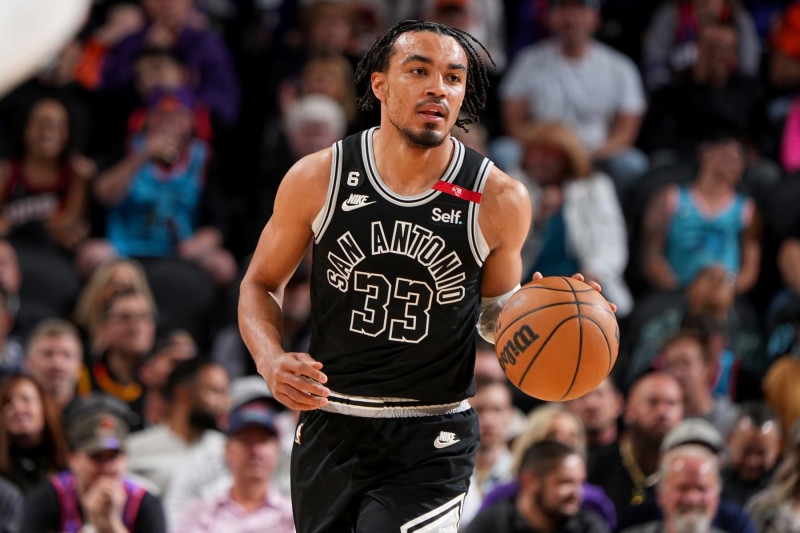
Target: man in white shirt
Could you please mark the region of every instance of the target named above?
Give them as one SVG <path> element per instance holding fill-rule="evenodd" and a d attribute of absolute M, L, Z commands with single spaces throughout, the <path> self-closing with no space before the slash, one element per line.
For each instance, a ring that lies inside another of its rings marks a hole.
<path fill-rule="evenodd" d="M 171 402 L 171 410 L 167 423 L 131 434 L 127 440 L 130 471 L 150 480 L 163 494 L 170 482 L 172 475 L 190 451 L 202 448 L 218 449 L 224 440 L 224 435 L 215 430 L 226 415 L 230 406 L 229 383 L 227 372 L 219 365 L 197 357 L 179 363 L 171 373 L 167 385 L 166 395 Z"/>
<path fill-rule="evenodd" d="M 593 35 L 599 23 L 599 2 L 595 0 L 550 0 L 549 22 L 555 38 L 524 48 L 511 64 L 500 88 L 501 109 L 506 130 L 511 137 L 519 138 L 526 127 L 533 123 L 545 121 L 565 123 L 575 130 L 592 155 L 596 164 L 615 178 L 619 187 L 623 189 L 648 170 L 647 156 L 634 147 L 645 110 L 646 104 L 641 78 L 635 64 L 628 58 L 594 39 Z"/>

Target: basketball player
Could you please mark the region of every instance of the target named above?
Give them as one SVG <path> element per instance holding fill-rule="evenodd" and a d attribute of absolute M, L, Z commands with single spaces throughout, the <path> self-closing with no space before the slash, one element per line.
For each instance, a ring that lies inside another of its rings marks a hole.
<path fill-rule="evenodd" d="M 530 201 L 524 187 L 449 135 L 452 127 L 472 123 L 485 102 L 486 70 L 468 34 L 454 28 L 430 22 L 403 21 L 381 35 L 357 68 L 356 81 L 369 80 L 369 87 L 359 101 L 362 110 L 380 104 L 380 126 L 347 138 L 296 163 L 281 182 L 272 219 L 267 223 L 240 289 L 239 312 L 241 333 L 274 397 L 291 408 L 303 410 L 296 431 L 291 467 L 293 511 L 298 532 L 455 532 L 478 446 L 477 417 L 465 399 L 473 393 L 474 331 L 493 332 L 493 319 L 517 287 L 521 274 L 520 252 L 531 217 Z M 285 352 L 281 347 L 281 300 L 283 289 L 313 239 L 311 354 Z"/>

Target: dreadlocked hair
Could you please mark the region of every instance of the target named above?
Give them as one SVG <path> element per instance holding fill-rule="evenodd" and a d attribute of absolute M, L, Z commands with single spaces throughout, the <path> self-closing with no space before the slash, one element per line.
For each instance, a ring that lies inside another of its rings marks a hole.
<path fill-rule="evenodd" d="M 496 66 L 489 52 L 478 40 L 468 33 L 457 28 L 434 22 L 415 20 L 407 20 L 398 23 L 380 35 L 372 46 L 358 64 L 354 77 L 356 85 L 369 79 L 373 72 L 387 72 L 391 58 L 395 52 L 394 44 L 398 37 L 404 33 L 428 31 L 455 39 L 464 51 L 468 58 L 466 94 L 461 107 L 467 116 L 456 120 L 455 125 L 467 132 L 469 131 L 466 126 L 479 121 L 477 113 L 485 107 L 488 84 L 487 69 L 479 52 L 474 43 L 485 53 L 492 65 Z M 370 111 L 378 101 L 372 90 L 371 85 L 367 84 L 365 92 L 356 100 L 360 110 Z"/>

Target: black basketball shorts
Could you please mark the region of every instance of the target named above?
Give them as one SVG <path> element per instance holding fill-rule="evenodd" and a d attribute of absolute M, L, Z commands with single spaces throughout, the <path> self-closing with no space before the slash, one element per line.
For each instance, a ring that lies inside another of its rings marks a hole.
<path fill-rule="evenodd" d="M 479 435 L 477 416 L 472 408 L 458 413 L 407 418 L 369 418 L 327 412 L 320 410 L 302 412 L 298 423 L 291 463 L 292 503 L 297 533 L 403 533 L 456 532 L 463 502 L 473 470 Z"/>

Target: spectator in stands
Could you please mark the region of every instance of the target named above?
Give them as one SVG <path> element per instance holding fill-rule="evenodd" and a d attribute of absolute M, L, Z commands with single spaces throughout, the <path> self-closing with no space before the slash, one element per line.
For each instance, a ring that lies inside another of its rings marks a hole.
<path fill-rule="evenodd" d="M 134 82 L 134 60 L 141 49 L 151 46 L 173 49 L 182 56 L 187 66 L 193 91 L 201 101 L 212 110 L 216 122 L 225 127 L 233 127 L 239 114 L 240 90 L 230 54 L 222 40 L 210 30 L 198 24 L 193 0 L 142 0 L 142 5 L 149 21 L 143 29 L 125 38 L 110 50 L 103 64 L 101 90 L 109 91 L 132 90 Z"/>
<path fill-rule="evenodd" d="M 721 21 L 735 26 L 739 35 L 737 46 L 737 68 L 746 75 L 755 76 L 758 72 L 761 58 L 760 42 L 752 19 L 748 12 L 734 0 L 672 0 L 664 3 L 654 14 L 647 31 L 643 49 L 642 66 L 646 87 L 652 91 L 669 83 L 675 74 L 693 66 L 698 56 L 698 38 L 705 26 Z"/>
<path fill-rule="evenodd" d="M 700 148 L 699 157 L 700 164 L 695 179 L 688 185 L 672 185 L 665 188 L 653 198 L 646 212 L 641 246 L 645 275 L 653 287 L 662 290 L 672 290 L 684 287 L 706 266 L 713 263 L 721 264 L 728 272 L 736 294 L 746 293 L 752 289 L 758 279 L 761 258 L 760 223 L 753 200 L 736 191 L 744 170 L 745 158 L 743 147 L 738 140 L 725 136 L 708 139 Z"/>
<path fill-rule="evenodd" d="M 585 431 L 580 419 L 562 404 L 556 403 L 548 403 L 540 406 L 531 411 L 521 432 L 513 441 L 511 449 L 513 461 L 511 467 L 512 472 L 519 472 L 525 451 L 533 444 L 543 441 L 555 441 L 567 445 L 585 459 L 587 446 Z M 583 493 L 582 508 L 594 512 L 606 521 L 612 531 L 616 524 L 616 516 L 614 505 L 601 488 L 584 481 L 582 485 Z M 499 499 L 517 495 L 519 486 L 514 483 L 499 486 L 485 497 L 483 509 Z"/>
<path fill-rule="evenodd" d="M 641 301 L 631 315 L 637 323 L 630 323 L 627 339 L 630 346 L 624 383 L 629 383 L 651 366 L 666 339 L 679 331 L 683 323 L 688 321 L 699 322 L 707 321 L 715 325 L 715 329 L 720 332 L 715 352 L 719 354 L 719 347 L 723 345 L 755 375 L 762 376 L 764 371 L 763 345 L 757 316 L 751 306 L 744 300 L 735 298 L 735 281 L 726 268 L 721 265 L 712 263 L 700 270 L 686 289 L 680 293 L 655 295 L 649 299 Z"/>
<path fill-rule="evenodd" d="M 167 423 L 170 416 L 171 405 L 166 393 L 169 376 L 180 362 L 197 357 L 197 345 L 190 333 L 184 330 L 172 330 L 163 338 L 157 341 L 151 354 L 146 357 L 139 372 L 140 379 L 146 390 L 144 417 L 146 423 L 158 425 Z"/>
<path fill-rule="evenodd" d="M 259 182 L 255 190 L 250 192 L 250 222 L 244 225 L 243 230 L 249 234 L 246 240 L 254 246 L 261 231 L 272 213 L 275 195 L 282 178 L 292 165 L 304 156 L 330 146 L 345 135 L 347 128 L 346 112 L 340 103 L 323 94 L 310 94 L 299 97 L 292 106 L 284 109 L 279 125 L 267 126 L 264 130 L 260 156 Z"/>
<path fill-rule="evenodd" d="M 22 517 L 24 498 L 22 494 L 17 487 L 10 482 L 3 478 L 0 478 L 0 533 L 18 533 Z"/>
<path fill-rule="evenodd" d="M 683 393 L 684 416 L 701 418 L 709 422 L 723 435 L 727 435 L 733 427 L 739 413 L 739 407 L 724 396 L 716 398 L 712 396 L 712 382 L 717 366 L 709 346 L 708 339 L 698 330 L 683 329 L 666 341 L 660 353 L 660 365 L 679 382 Z"/>
<path fill-rule="evenodd" d="M 674 377 L 664 373 L 649 373 L 641 377 L 631 386 L 626 403 L 624 417 L 626 430 L 620 438 L 618 446 L 611 448 L 605 453 L 598 453 L 588 473 L 588 480 L 604 489 L 615 505 L 619 518 L 623 510 L 642 504 L 648 495 L 652 495 L 656 480 L 660 445 L 666 434 L 682 420 L 683 414 L 682 392 L 679 384 Z"/>
<path fill-rule="evenodd" d="M 166 396 L 171 405 L 168 420 L 163 424 L 133 433 L 127 437 L 126 446 L 129 451 L 129 470 L 151 481 L 163 494 L 169 484 L 173 472 L 187 453 L 199 448 L 215 448 L 222 436 L 217 430 L 222 426 L 222 419 L 228 413 L 230 402 L 228 377 L 222 367 L 201 358 L 193 358 L 180 362 L 170 373 L 166 388 Z"/>
<path fill-rule="evenodd" d="M 158 499 L 125 475 L 127 460 L 123 441 L 128 430 L 125 421 L 113 412 L 101 409 L 86 409 L 75 413 L 69 428 L 69 470 L 52 477 L 49 482 L 40 486 L 26 499 L 23 521 L 21 530 L 29 533 L 72 532 L 91 530 L 99 532 L 166 533 L 163 510 Z"/>
<path fill-rule="evenodd" d="M 178 524 L 176 531 L 196 533 L 215 533 L 221 531 L 240 533 L 259 530 L 281 533 L 294 533 L 294 526 L 290 499 L 273 488 L 272 477 L 277 467 L 280 454 L 279 433 L 272 410 L 263 403 L 257 401 L 244 404 L 232 411 L 227 440 L 225 444 L 225 459 L 232 477 L 230 489 L 223 495 L 210 501 L 196 501 L 187 508 Z"/>
<path fill-rule="evenodd" d="M 41 386 L 29 376 L 15 375 L 6 379 L 0 388 L 0 404 L 2 423 L 0 423 L 0 475 L 15 484 L 26 495 L 37 485 L 62 469 L 66 467 L 66 445 L 59 414 L 57 409 Z"/>
<path fill-rule="evenodd" d="M 75 80 L 91 91 L 97 89 L 101 82 L 103 65 L 109 50 L 115 47 L 120 41 L 141 30 L 145 24 L 145 17 L 141 8 L 136 4 L 129 2 L 120 2 L 110 7 L 106 13 L 105 20 L 88 35 L 82 44 L 80 55 L 76 62 L 74 73 Z"/>
<path fill-rule="evenodd" d="M 689 445 L 702 447 L 717 457 L 721 465 L 726 458 L 725 440 L 716 428 L 704 420 L 697 418 L 687 418 L 671 429 L 663 439 L 660 446 L 660 458 L 674 449 Z M 729 533 L 756 533 L 754 526 L 742 507 L 734 502 L 720 499 L 716 512 L 713 516 L 713 526 Z M 621 515 L 619 529 L 623 530 L 632 526 L 640 526 L 649 522 L 656 522 L 662 520 L 664 516 L 657 494 L 649 494 L 642 504 L 629 508 Z"/>
<path fill-rule="evenodd" d="M 225 442 L 220 440 L 217 449 L 200 448 L 187 455 L 185 460 L 176 469 L 164 500 L 170 526 L 174 528 L 189 505 L 196 500 L 213 500 L 226 494 L 232 483 L 231 473 L 225 460 Z M 278 429 L 280 444 L 280 454 L 277 468 L 271 479 L 272 487 L 282 494 L 289 496 L 290 492 L 289 476 L 291 453 L 295 439 L 298 411 L 290 410 L 275 400 L 265 381 L 257 374 L 234 379 L 231 384 L 231 394 L 233 410 L 248 403 L 260 402 L 275 413 L 274 421 Z"/>
<path fill-rule="evenodd" d="M 210 225 L 203 225 L 202 217 L 206 190 L 208 146 L 196 136 L 194 128 L 194 98 L 188 90 L 182 89 L 175 92 L 161 91 L 153 94 L 149 103 L 147 121 L 144 131 L 134 135 L 129 151 L 123 159 L 98 176 L 93 188 L 97 199 L 108 208 L 106 240 L 94 240 L 82 247 L 78 263 L 90 270 L 115 257 L 177 257 L 199 264 L 218 285 L 224 286 L 236 276 L 236 264 L 231 254 L 222 245 L 223 236 L 219 230 Z"/>
<path fill-rule="evenodd" d="M 469 399 L 470 404 L 478 416 L 480 428 L 480 437 L 475 466 L 463 507 L 461 520 L 464 525 L 468 524 L 478 511 L 485 496 L 496 487 L 511 480 L 513 476 L 511 452 L 508 447 L 507 435 L 512 421 L 512 398 L 510 389 L 506 382 L 492 381 L 481 384 L 477 389 L 475 396 Z"/>
<path fill-rule="evenodd" d="M 766 488 L 772 480 L 780 454 L 782 435 L 778 419 L 773 411 L 763 404 L 751 402 L 743 405 L 735 424 L 727 439 L 730 460 L 730 464 L 724 467 L 722 473 L 722 498 L 744 505 L 756 493 Z"/>
<path fill-rule="evenodd" d="M 40 322 L 32 332 L 28 340 L 25 358 L 25 366 L 28 373 L 43 387 L 63 415 L 77 399 L 77 386 L 83 364 L 83 349 L 78 332 L 73 323 L 60 319 L 50 319 Z"/>
<path fill-rule="evenodd" d="M 632 297 L 623 277 L 628 257 L 627 236 L 624 218 L 612 180 L 605 173 L 594 170 L 590 155 L 574 132 L 565 124 L 540 122 L 525 129 L 519 134 L 524 146 L 522 168 L 524 176 L 521 180 L 529 189 L 536 214 L 523 252 L 524 272 L 523 279 L 528 280 L 536 270 L 544 275 L 567 275 L 579 271 L 603 286 L 605 296 L 617 305 L 617 314 L 625 317 L 633 305 Z"/>
<path fill-rule="evenodd" d="M 144 389 L 140 381 L 139 373 L 143 360 L 153 347 L 155 339 L 155 310 L 152 300 L 135 289 L 128 289 L 114 293 L 109 299 L 105 308 L 103 325 L 100 335 L 103 340 L 104 351 L 95 355 L 96 359 L 89 364 L 79 383 L 79 393 L 86 394 L 94 390 L 104 392 L 127 403 L 138 419 L 132 423 L 133 429 L 140 429 L 143 423 Z"/>
<path fill-rule="evenodd" d="M 746 135 L 757 138 L 758 115 L 763 112 L 762 92 L 760 84 L 754 74 L 744 74 L 738 70 L 737 51 L 739 36 L 736 25 L 730 21 L 712 21 L 703 25 L 699 30 L 696 62 L 685 70 L 678 73 L 673 80 L 653 95 L 643 129 L 642 141 L 649 153 L 653 163 L 668 164 L 692 159 L 704 140 L 715 134 L 724 133 L 732 138 Z"/>
<path fill-rule="evenodd" d="M 524 454 L 517 478 L 519 489 L 517 497 L 500 500 L 479 513 L 465 531 L 469 533 L 522 533 L 531 531 L 600 533 L 609 531 L 608 527 L 595 513 L 580 508 L 583 497 L 582 485 L 586 478 L 584 459 L 574 450 L 563 443 L 552 441 L 542 441 L 534 444 Z"/>
<path fill-rule="evenodd" d="M 324 95 L 336 101 L 341 107 L 344 112 L 349 131 L 354 131 L 355 123 L 357 116 L 355 102 L 355 87 L 353 83 L 353 69 L 350 63 L 344 55 L 328 53 L 310 56 L 302 67 L 300 78 L 295 84 L 290 80 L 285 81 L 281 91 L 281 109 L 288 112 L 302 97 L 312 95 Z M 287 123 L 281 126 L 288 127 Z"/>
<path fill-rule="evenodd" d="M 668 533 L 723 533 L 711 525 L 717 510 L 721 488 L 718 457 L 703 446 L 690 444 L 677 447 L 667 452 L 660 461 L 657 494 L 659 506 L 663 512 L 663 519 L 625 529 L 625 533 L 647 533 L 661 531 Z"/>
<path fill-rule="evenodd" d="M 93 273 L 86 283 L 78 299 L 73 317 L 74 321 L 85 333 L 88 338 L 89 351 L 93 354 L 98 354 L 105 350 L 104 341 L 101 334 L 105 323 L 105 310 L 110 300 L 116 293 L 128 290 L 133 290 L 141 293 L 148 301 L 151 308 L 155 310 L 156 306 L 146 275 L 140 263 L 134 260 L 118 258 L 104 263 Z"/>
<path fill-rule="evenodd" d="M 798 507 L 800 491 L 800 423 L 795 422 L 788 434 L 785 445 L 785 454 L 776 471 L 770 484 L 762 491 L 756 494 L 749 502 L 746 508 L 760 532 L 784 532 L 797 531 L 800 526 L 800 516 L 798 512 Z"/>
<path fill-rule="evenodd" d="M 551 0 L 549 19 L 555 38 L 524 49 L 512 62 L 500 88 L 502 116 L 508 134 L 519 140 L 527 124 L 545 121 L 563 122 L 574 129 L 583 143 L 589 150 L 595 163 L 613 177 L 623 190 L 648 169 L 647 157 L 634 146 L 645 109 L 645 99 L 638 71 L 631 60 L 592 38 L 598 25 L 599 3 L 595 0 Z"/>
<path fill-rule="evenodd" d="M 624 399 L 612 377 L 607 377 L 594 389 L 583 396 L 565 403 L 567 407 L 581 419 L 586 433 L 586 439 L 587 467 L 591 468 L 597 455 L 610 448 L 616 448 L 619 435 L 619 422 L 624 410 Z"/>
<path fill-rule="evenodd" d="M 40 246 L 55 246 L 71 251 L 89 235 L 86 209 L 89 180 L 95 175 L 95 164 L 88 159 L 75 153 L 72 146 L 74 131 L 66 104 L 53 95 L 36 98 L 24 112 L 20 132 L 16 133 L 10 159 L 0 164 L 0 231 L 17 245 Z"/>

